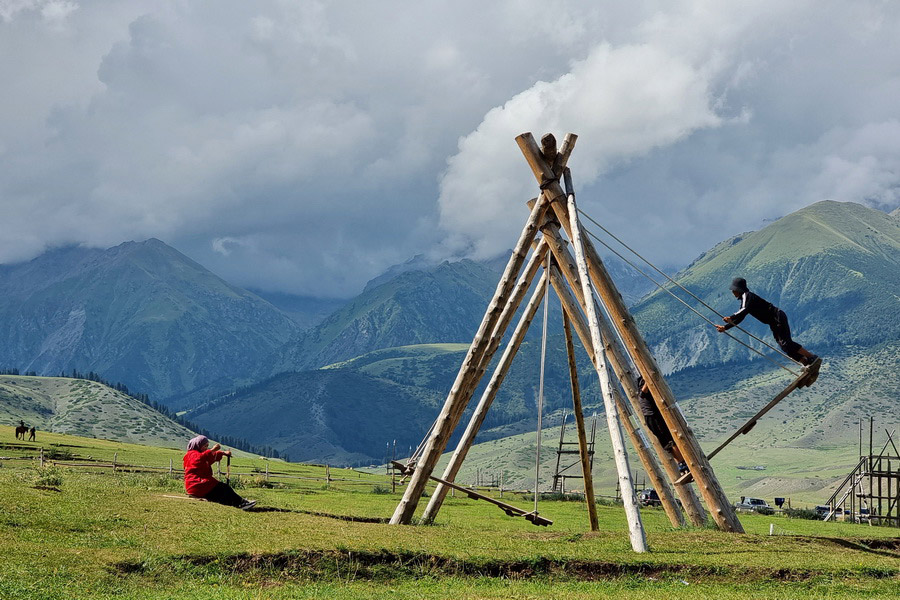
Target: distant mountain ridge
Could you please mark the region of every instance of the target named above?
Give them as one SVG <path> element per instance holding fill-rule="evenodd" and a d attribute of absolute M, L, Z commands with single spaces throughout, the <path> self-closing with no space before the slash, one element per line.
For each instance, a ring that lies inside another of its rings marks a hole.
<path fill-rule="evenodd" d="M 215 381 L 231 382 L 250 379 L 268 368 L 273 354 L 300 329 L 290 318 L 265 301 L 247 291 L 227 283 L 181 253 L 156 239 L 142 242 L 128 242 L 106 250 L 73 247 L 53 250 L 23 264 L 0 266 L 0 365 L 51 376 L 69 370 L 95 371 L 107 379 L 121 381 L 134 391 L 150 394 L 158 402 Z"/>
<path fill-rule="evenodd" d="M 336 311 L 317 326 L 296 336 L 274 372 L 315 368 L 345 360 L 379 349 L 425 343 L 470 342 L 497 282 L 497 275 L 488 267 L 469 259 L 452 263 L 446 262 L 425 270 L 407 270 L 381 284 L 370 287 Z"/>

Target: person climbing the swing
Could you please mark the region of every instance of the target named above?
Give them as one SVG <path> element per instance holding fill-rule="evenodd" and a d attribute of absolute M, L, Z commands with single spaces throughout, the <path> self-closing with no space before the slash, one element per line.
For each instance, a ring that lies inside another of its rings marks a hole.
<path fill-rule="evenodd" d="M 724 317 L 725 325 L 715 325 L 716 329 L 722 333 L 740 324 L 748 314 L 770 327 L 774 338 L 784 353 L 794 360 L 806 366 L 812 365 L 820 358 L 807 350 L 792 339 L 787 316 L 783 311 L 749 290 L 745 279 L 741 277 L 735 277 L 732 282 L 730 288 L 736 299 L 740 300 L 741 304 L 740 309 L 732 315 Z"/>
<path fill-rule="evenodd" d="M 689 470 L 679 449 L 675 444 L 671 432 L 665 422 L 648 386 L 643 377 L 639 376 L 637 381 L 640 392 L 639 404 L 648 429 L 654 434 L 664 448 L 678 463 L 679 472 L 683 474 Z"/>

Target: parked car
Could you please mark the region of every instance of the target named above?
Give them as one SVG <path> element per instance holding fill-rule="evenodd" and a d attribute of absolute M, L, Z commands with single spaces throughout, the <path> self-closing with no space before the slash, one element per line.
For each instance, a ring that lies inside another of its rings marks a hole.
<path fill-rule="evenodd" d="M 734 507 L 738 510 L 750 511 L 762 514 L 774 514 L 774 510 L 764 499 L 744 497 L 741 502 L 735 503 Z"/>
<path fill-rule="evenodd" d="M 661 502 L 657 492 L 652 488 L 648 488 L 641 491 L 638 497 L 639 502 L 641 506 L 657 506 L 661 505 Z"/>

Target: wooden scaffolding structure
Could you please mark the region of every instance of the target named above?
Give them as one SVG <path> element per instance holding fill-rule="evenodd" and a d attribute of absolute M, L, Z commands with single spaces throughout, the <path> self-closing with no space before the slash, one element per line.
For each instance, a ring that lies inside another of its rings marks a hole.
<path fill-rule="evenodd" d="M 535 314 L 547 285 L 552 286 L 562 306 L 575 418 L 586 495 L 592 529 L 597 529 L 589 455 L 574 355 L 573 329 L 591 361 L 598 377 L 633 549 L 641 553 L 647 549 L 624 442 L 623 429 L 650 479 L 673 526 L 683 526 L 686 520 L 675 498 L 679 499 L 690 523 L 698 527 L 706 522 L 706 514 L 689 482 L 679 482 L 678 464 L 647 429 L 639 405 L 638 375 L 643 377 L 695 480 L 715 524 L 723 531 L 744 532 L 716 477 L 596 249 L 582 231 L 570 172 L 566 166 L 578 136 L 568 133 L 559 149 L 552 134 L 543 136 L 540 147 L 529 132 L 515 138 L 540 187 L 540 197 L 529 201 L 530 213 L 487 310 L 438 417 L 409 467 L 410 481 L 392 517 L 391 524 L 409 524 L 436 465 L 538 272 L 543 268 L 536 291 L 532 295 L 442 476 L 422 516 L 422 522 L 433 522 L 449 489 L 445 483 L 453 482 Z"/>
<path fill-rule="evenodd" d="M 564 413 L 560 429 L 560 436 L 557 451 L 557 459 L 553 477 L 552 492 L 566 494 L 566 480 L 571 479 L 583 479 L 583 474 L 569 472 L 573 467 L 580 466 L 580 460 L 581 453 L 580 440 L 574 442 L 566 441 L 565 437 L 568 414 Z M 594 446 L 596 431 L 596 413 L 593 413 L 591 420 L 590 434 L 587 438 L 587 449 L 589 470 L 593 466 Z M 564 464 L 563 456 L 577 455 L 579 460 L 573 463 Z"/>
<path fill-rule="evenodd" d="M 828 510 L 823 520 L 828 521 L 840 515 L 843 520 L 900 527 L 900 454 L 894 441 L 894 432 L 885 431 L 887 439 L 879 452 L 874 451 L 873 441 L 874 419 L 870 417 L 869 430 L 869 446 L 867 455 L 862 455 L 862 422 L 860 422 L 860 460 L 839 486 L 826 503 Z"/>

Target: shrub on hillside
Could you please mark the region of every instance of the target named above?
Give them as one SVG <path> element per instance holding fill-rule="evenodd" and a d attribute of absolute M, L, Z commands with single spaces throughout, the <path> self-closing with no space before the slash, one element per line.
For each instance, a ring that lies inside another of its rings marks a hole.
<path fill-rule="evenodd" d="M 797 509 L 787 508 L 783 510 L 785 517 L 810 520 L 821 520 L 822 517 L 815 510 L 809 509 Z"/>
<path fill-rule="evenodd" d="M 60 447 L 52 444 L 44 453 L 45 458 L 49 460 L 71 460 L 74 458 L 74 454 L 69 449 Z"/>
<path fill-rule="evenodd" d="M 284 484 L 275 482 L 271 480 L 267 480 L 264 475 L 257 475 L 244 479 L 243 477 L 239 478 L 246 487 L 269 489 L 276 489 L 285 488 Z"/>
<path fill-rule="evenodd" d="M 37 488 L 57 488 L 62 484 L 63 480 L 62 472 L 57 466 L 46 466 L 42 467 L 35 467 L 32 477 L 33 486 Z"/>

